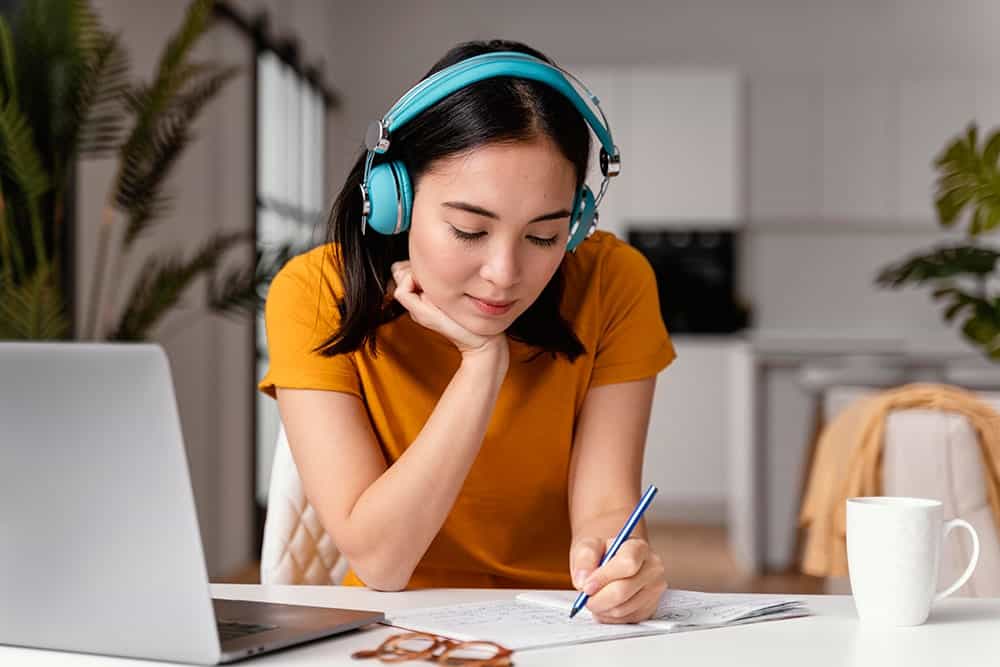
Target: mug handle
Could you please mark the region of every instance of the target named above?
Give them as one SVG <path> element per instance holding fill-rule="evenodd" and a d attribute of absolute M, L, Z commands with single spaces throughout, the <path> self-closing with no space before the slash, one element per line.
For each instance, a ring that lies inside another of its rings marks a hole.
<path fill-rule="evenodd" d="M 980 551 L 980 542 L 976 531 L 968 522 L 962 519 L 953 519 L 945 522 L 943 534 L 942 544 L 952 529 L 958 527 L 965 528 L 971 535 L 973 543 L 973 552 L 968 566 L 958 580 L 946 589 L 936 594 L 934 600 L 935 602 L 947 597 L 953 593 L 966 583 L 971 576 L 977 564 Z"/>

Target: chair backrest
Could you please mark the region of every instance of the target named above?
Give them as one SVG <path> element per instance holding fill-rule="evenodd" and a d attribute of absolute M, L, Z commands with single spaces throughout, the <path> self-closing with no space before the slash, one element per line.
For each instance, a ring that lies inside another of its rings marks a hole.
<path fill-rule="evenodd" d="M 1000 594 L 1000 540 L 988 495 L 984 462 L 977 436 L 970 422 L 960 414 L 918 409 L 892 411 L 886 423 L 883 457 L 883 490 L 886 495 L 910 496 L 936 498 L 944 503 L 944 518 L 963 518 L 974 526 L 979 536 L 982 548 L 978 565 L 972 577 L 956 594 L 960 596 L 995 597 Z M 943 543 L 939 572 L 938 590 L 958 579 L 968 562 L 970 545 L 966 535 L 958 533 Z M 980 394 L 996 409 L 998 397 Z"/>
<path fill-rule="evenodd" d="M 269 486 L 267 515 L 265 520 L 260 567 L 261 584 L 297 584 L 310 585 L 339 584 L 347 572 L 348 564 L 338 551 L 333 541 L 323 528 L 315 511 L 308 502 L 282 426 L 278 434 Z"/>

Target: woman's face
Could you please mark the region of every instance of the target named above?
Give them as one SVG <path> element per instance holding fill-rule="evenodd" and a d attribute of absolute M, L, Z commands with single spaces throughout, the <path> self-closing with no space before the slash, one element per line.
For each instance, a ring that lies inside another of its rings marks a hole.
<path fill-rule="evenodd" d="M 480 335 L 494 335 L 507 329 L 536 299 L 556 271 L 564 255 L 575 188 L 575 169 L 549 138 L 542 138 L 528 142 L 485 145 L 465 154 L 436 161 L 416 182 L 409 238 L 409 256 L 414 277 L 431 302 L 466 329 Z"/>

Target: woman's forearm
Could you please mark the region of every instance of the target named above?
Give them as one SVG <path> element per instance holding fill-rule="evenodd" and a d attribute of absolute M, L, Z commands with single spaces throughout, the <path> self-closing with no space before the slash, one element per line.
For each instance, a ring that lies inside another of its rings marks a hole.
<path fill-rule="evenodd" d="M 369 587 L 384 590 L 399 590 L 406 586 L 414 570 L 449 514 L 482 444 L 509 361 L 505 339 L 503 346 L 465 357 L 421 431 L 400 458 L 363 492 L 350 512 L 342 548 L 352 567 Z"/>
<path fill-rule="evenodd" d="M 597 537 L 606 539 L 615 538 L 633 511 L 634 506 L 622 506 L 615 508 L 610 508 L 600 514 L 574 520 L 572 528 L 572 535 L 574 539 L 578 537 Z M 636 525 L 631 533 L 631 537 L 639 537 L 645 539 L 647 534 L 643 518 Z"/>

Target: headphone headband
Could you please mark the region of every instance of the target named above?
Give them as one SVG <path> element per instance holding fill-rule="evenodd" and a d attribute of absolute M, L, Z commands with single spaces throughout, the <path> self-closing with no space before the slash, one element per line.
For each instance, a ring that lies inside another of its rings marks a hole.
<path fill-rule="evenodd" d="M 382 122 L 390 134 L 404 125 L 424 110 L 460 89 L 478 81 L 501 76 L 529 79 L 539 81 L 558 91 L 571 101 L 591 127 L 609 156 L 615 155 L 617 151 L 597 98 L 586 91 L 602 115 L 600 120 L 567 79 L 564 71 L 529 55 L 512 52 L 498 52 L 473 57 L 438 72 L 418 84 L 404 95 L 385 115 Z"/>

